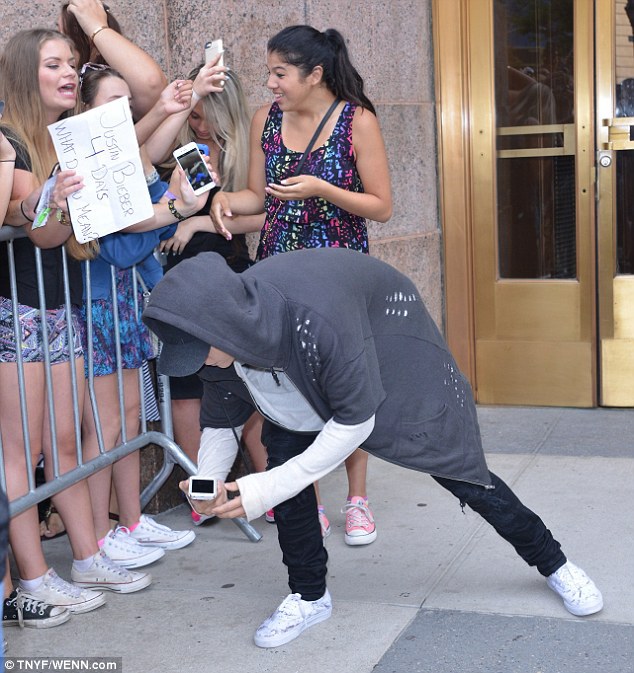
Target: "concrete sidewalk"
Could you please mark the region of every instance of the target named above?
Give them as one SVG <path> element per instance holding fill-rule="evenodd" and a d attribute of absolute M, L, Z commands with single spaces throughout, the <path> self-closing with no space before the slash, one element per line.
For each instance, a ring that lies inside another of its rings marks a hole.
<path fill-rule="evenodd" d="M 530 568 L 473 511 L 462 512 L 456 500 L 427 476 L 370 459 L 369 492 L 380 535 L 369 547 L 347 547 L 343 540 L 344 515 L 339 511 L 347 489 L 345 469 L 339 468 L 320 484 L 334 531 L 326 543 L 330 555 L 328 584 L 334 601 L 333 618 L 312 628 L 295 641 L 278 649 L 260 650 L 252 642 L 253 631 L 289 592 L 273 525 L 258 519 L 253 525 L 265 535 L 260 543 L 250 543 L 230 521 L 216 521 L 197 529 L 197 540 L 185 550 L 169 552 L 149 569 L 155 580 L 149 589 L 130 595 L 108 595 L 108 605 L 51 630 L 6 629 L 10 656 L 122 656 L 125 673 L 187 672 L 366 673 L 628 673 L 634 672 L 634 520 L 630 510 L 634 479 L 634 410 L 479 407 L 482 434 L 491 469 L 511 485 L 523 501 L 543 518 L 570 558 L 588 572 L 604 593 L 605 610 L 583 620 L 572 616 L 535 570 Z M 65 579 L 70 577 L 71 554 L 65 537 L 44 543 L 48 561 Z M 189 527 L 189 514 L 184 506 L 156 518 L 173 527 Z"/>

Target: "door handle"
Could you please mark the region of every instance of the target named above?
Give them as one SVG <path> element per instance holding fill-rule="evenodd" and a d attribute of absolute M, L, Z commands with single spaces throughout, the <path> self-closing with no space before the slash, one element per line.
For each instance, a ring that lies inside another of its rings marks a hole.
<path fill-rule="evenodd" d="M 618 117 L 618 118 L 603 119 L 603 126 L 608 128 L 608 141 L 601 144 L 602 150 L 634 150 L 634 117 Z"/>

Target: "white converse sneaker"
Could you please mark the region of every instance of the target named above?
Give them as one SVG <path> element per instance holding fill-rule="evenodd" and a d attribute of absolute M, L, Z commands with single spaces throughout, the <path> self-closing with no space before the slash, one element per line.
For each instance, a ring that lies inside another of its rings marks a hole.
<path fill-rule="evenodd" d="M 163 549 L 153 546 L 143 545 L 131 536 L 129 529 L 123 526 L 119 526 L 115 529 L 108 532 L 101 548 L 110 559 L 120 566 L 127 568 L 139 568 L 150 564 L 163 557 L 165 553 Z"/>
<path fill-rule="evenodd" d="M 101 550 L 93 558 L 93 565 L 87 570 L 82 572 L 72 567 L 71 574 L 72 581 L 80 587 L 99 588 L 120 593 L 130 593 L 138 591 L 150 585 L 152 580 L 150 574 L 131 571 L 117 564 Z"/>
<path fill-rule="evenodd" d="M 193 542 L 196 536 L 193 530 L 179 531 L 173 530 L 166 526 L 158 523 L 152 518 L 145 515 L 141 515 L 139 524 L 130 532 L 130 536 L 143 546 L 151 546 L 171 550 L 183 548 Z"/>
<path fill-rule="evenodd" d="M 603 606 L 602 594 L 593 582 L 582 569 L 568 561 L 547 578 L 547 583 L 550 588 L 562 597 L 566 609 L 575 616 L 587 616 L 600 611 Z"/>
<path fill-rule="evenodd" d="M 31 597 L 46 604 L 65 608 L 75 614 L 89 612 L 105 604 L 105 597 L 101 591 L 92 591 L 78 587 L 64 580 L 51 568 L 47 572 L 40 587 L 33 591 L 21 591 Z"/>
<path fill-rule="evenodd" d="M 276 647 L 283 645 L 295 639 L 306 629 L 329 618 L 332 612 L 332 602 L 328 589 L 323 597 L 315 601 L 303 601 L 300 594 L 291 594 L 287 596 L 274 613 L 265 620 L 256 631 L 254 641 L 256 645 L 263 648 Z"/>

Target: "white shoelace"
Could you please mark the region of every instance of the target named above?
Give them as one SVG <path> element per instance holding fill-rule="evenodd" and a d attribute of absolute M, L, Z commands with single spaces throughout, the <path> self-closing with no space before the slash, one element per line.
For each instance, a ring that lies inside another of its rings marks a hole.
<path fill-rule="evenodd" d="M 102 551 L 95 560 L 98 569 L 100 567 L 111 573 L 119 576 L 130 581 L 132 578 L 132 574 L 126 569 L 118 565 Z"/>
<path fill-rule="evenodd" d="M 372 514 L 368 506 L 364 504 L 349 502 L 342 508 L 341 512 L 347 515 L 351 527 L 365 527 L 368 523 L 372 524 L 374 522 Z"/>
<path fill-rule="evenodd" d="M 144 554 L 147 552 L 137 540 L 131 536 L 130 530 L 124 526 L 117 526 L 110 537 L 112 542 L 111 543 L 129 553 L 135 553 L 139 555 Z"/>
<path fill-rule="evenodd" d="M 301 594 L 289 594 L 279 607 L 272 617 L 273 618 L 277 617 L 276 621 L 278 621 L 283 624 L 289 622 L 295 623 L 299 617 L 302 618 L 301 601 Z"/>
<path fill-rule="evenodd" d="M 72 598 L 80 598 L 82 594 L 82 589 L 65 581 L 53 571 L 49 575 L 48 581 L 44 585 L 59 593 Z"/>
<path fill-rule="evenodd" d="M 147 529 L 154 530 L 166 533 L 174 533 L 174 531 L 167 526 L 160 524 L 150 517 L 143 515 L 139 524 L 142 529 Z"/>

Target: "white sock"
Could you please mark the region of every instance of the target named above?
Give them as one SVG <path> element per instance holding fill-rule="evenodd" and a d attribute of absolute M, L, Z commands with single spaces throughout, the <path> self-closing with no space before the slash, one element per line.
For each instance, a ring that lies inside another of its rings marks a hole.
<path fill-rule="evenodd" d="M 40 577 L 30 580 L 19 579 L 19 584 L 25 591 L 29 592 L 33 592 L 37 590 L 43 583 L 45 575 L 40 576 Z"/>
<path fill-rule="evenodd" d="M 73 568 L 79 572 L 84 572 L 90 569 L 94 562 L 94 556 L 92 555 L 87 558 L 79 560 L 75 559 L 73 561 Z"/>

